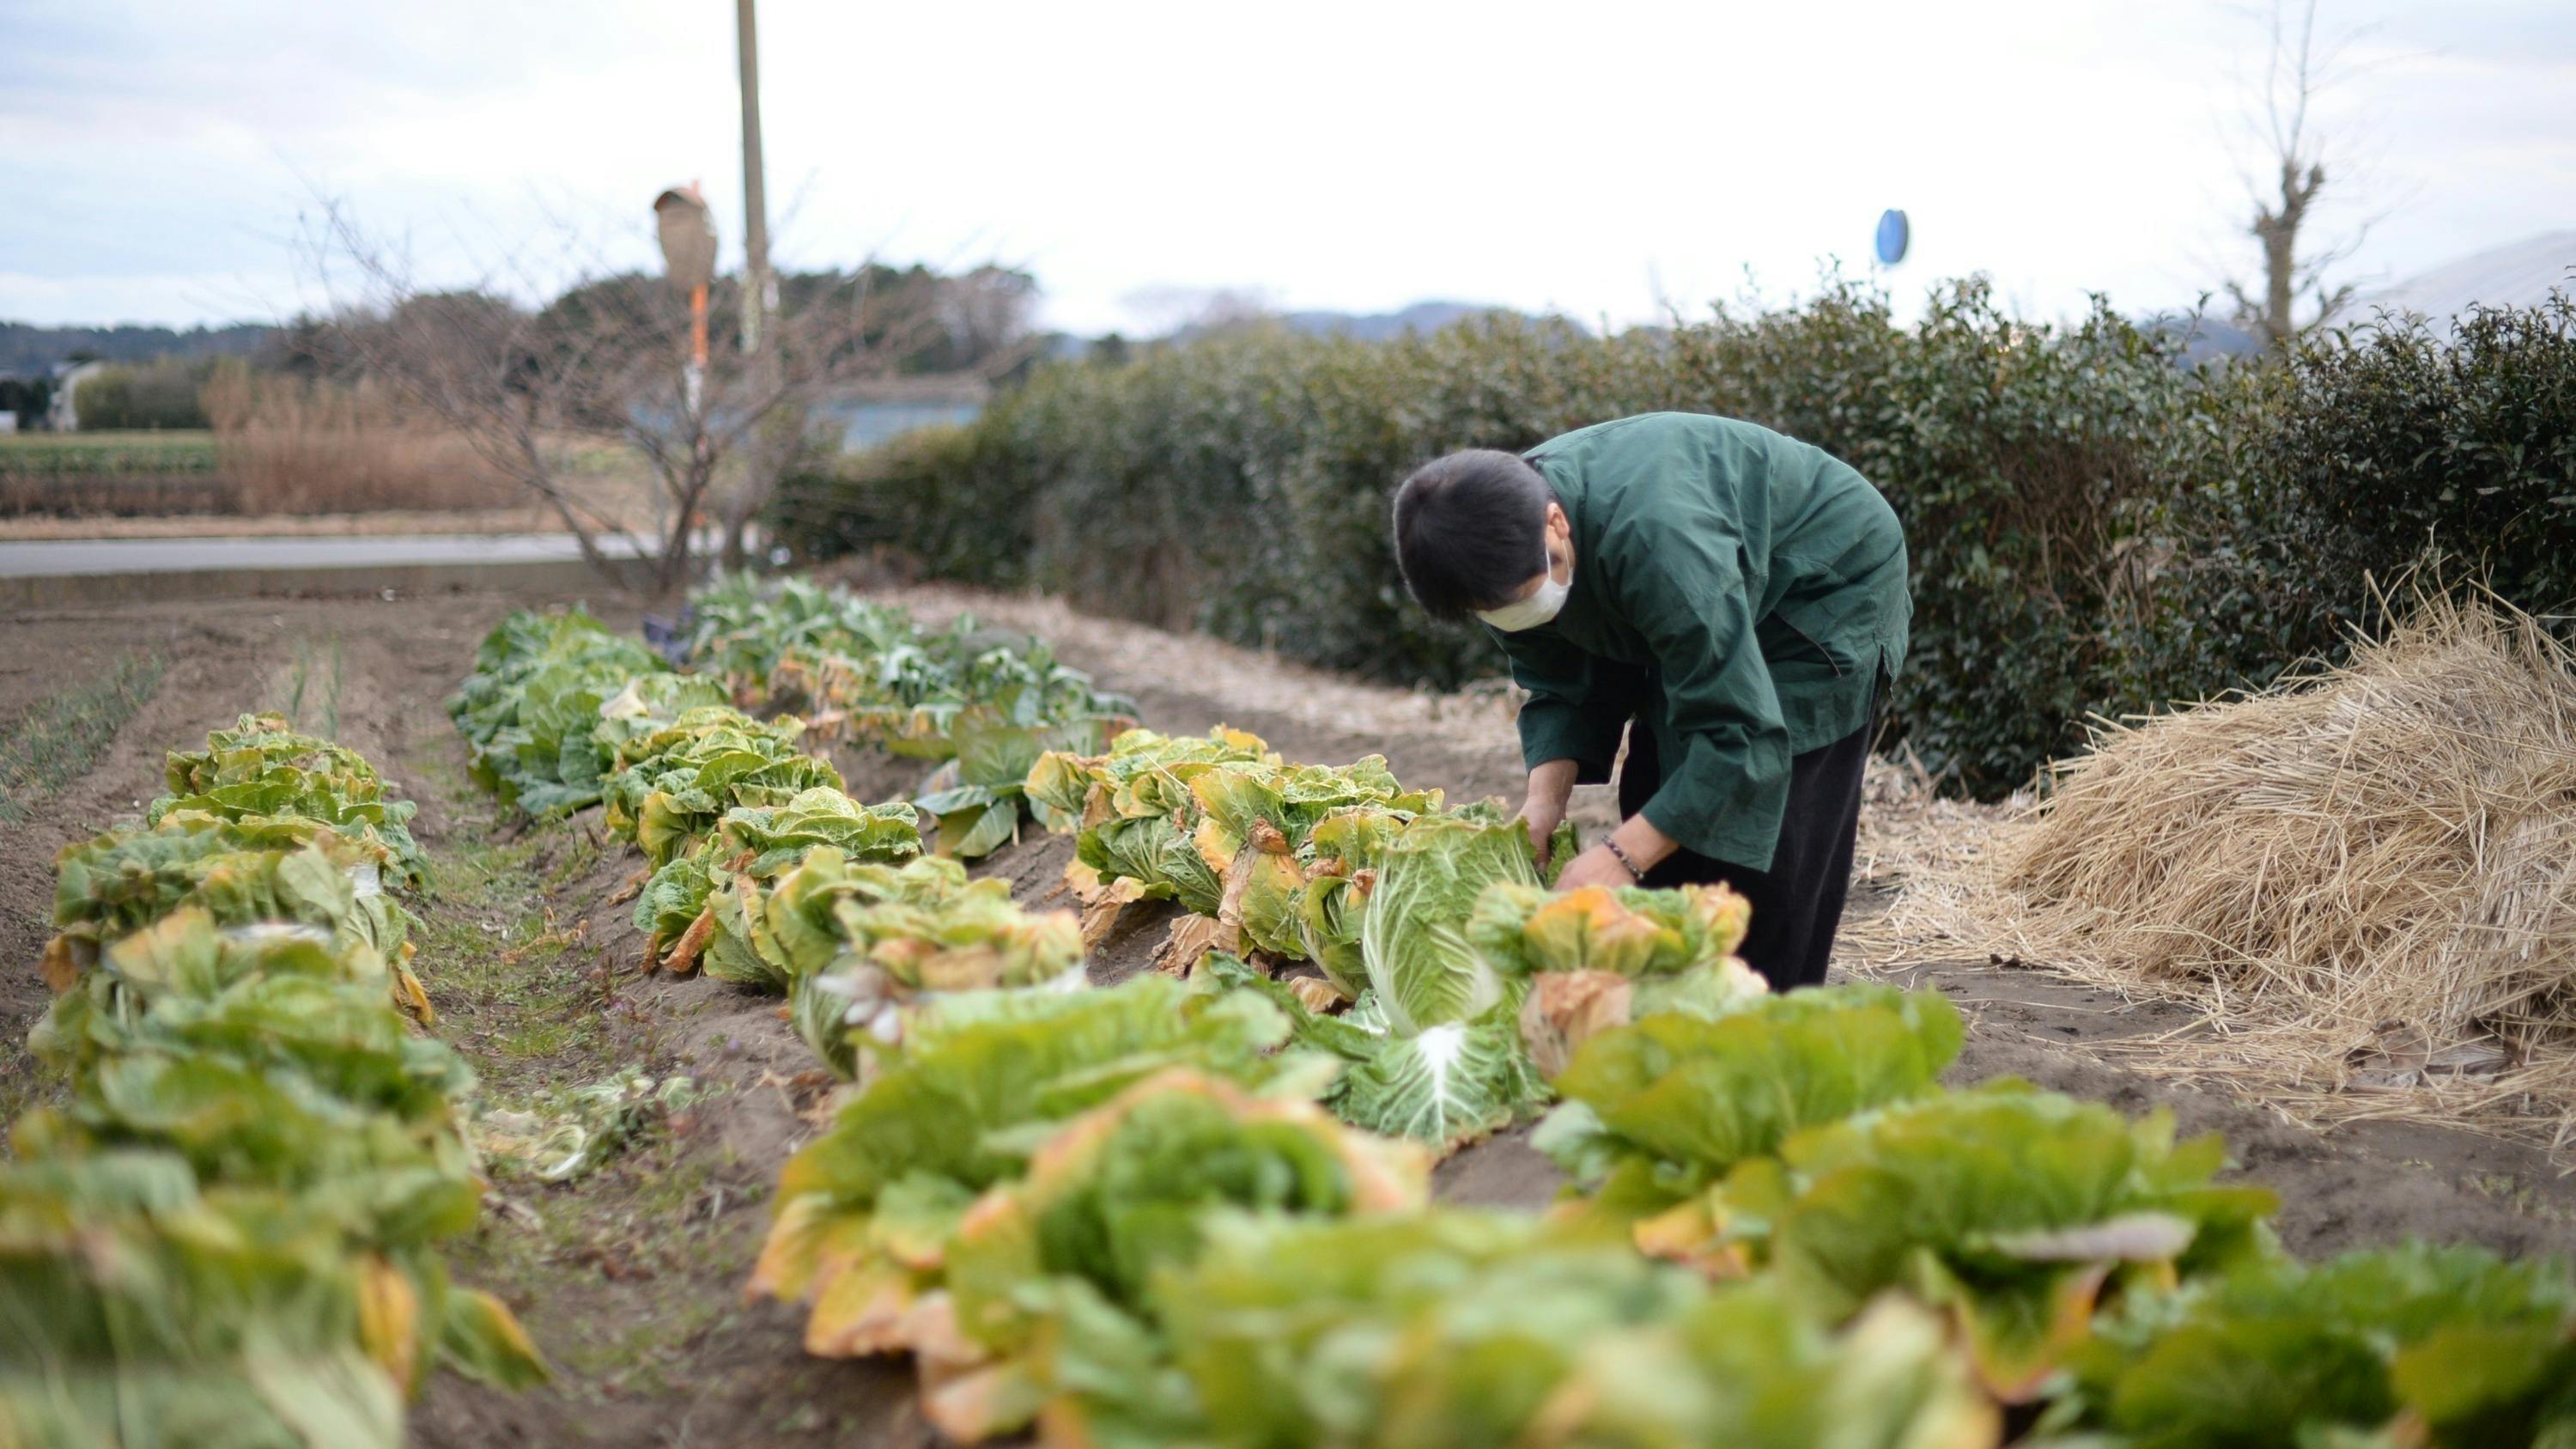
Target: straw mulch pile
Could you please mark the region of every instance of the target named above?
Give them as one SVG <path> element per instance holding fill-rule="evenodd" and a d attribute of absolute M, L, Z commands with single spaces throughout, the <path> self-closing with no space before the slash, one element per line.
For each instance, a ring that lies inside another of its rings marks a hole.
<path fill-rule="evenodd" d="M 2150 1071 L 2224 1075 L 2314 1121 L 2405 1115 L 2468 1123 L 2564 1149 L 2576 1143 L 2576 666 L 2543 629 L 2521 614 L 2433 600 L 2386 639 L 2359 645 L 2348 664 L 2253 695 L 2097 730 L 2093 752 L 2060 766 L 2044 802 L 2014 819 L 1914 798 L 1889 826 L 1908 861 L 1904 888 L 1888 915 L 1855 931 L 1855 952 L 1871 968 L 1974 950 L 2045 965 L 2126 994 L 2188 1001 L 2203 1020 L 2179 1035 L 2097 1043 Z"/>

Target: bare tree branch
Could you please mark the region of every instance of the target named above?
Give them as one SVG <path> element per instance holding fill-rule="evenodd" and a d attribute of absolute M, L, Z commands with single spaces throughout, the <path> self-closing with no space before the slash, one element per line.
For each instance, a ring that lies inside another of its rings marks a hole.
<path fill-rule="evenodd" d="M 407 247 L 370 236 L 342 204 L 325 199 L 309 235 L 307 270 L 334 305 L 330 345 L 356 372 L 375 378 L 549 508 L 595 568 L 614 574 L 619 556 L 645 560 L 653 593 L 673 593 L 692 577 L 697 531 L 720 514 L 728 563 L 740 563 L 746 524 L 767 504 L 817 405 L 860 385 L 894 376 L 907 360 L 932 357 L 990 374 L 1023 357 L 1032 287 L 1025 274 L 988 268 L 946 278 L 917 267 L 879 286 L 873 264 L 849 274 L 789 275 L 756 366 L 735 335 L 710 338 L 709 367 L 693 402 L 681 374 L 690 331 L 686 307 L 660 279 L 616 269 L 570 225 L 497 257 L 474 286 L 435 290 L 420 282 Z M 600 509 L 569 471 L 578 450 L 614 443 L 630 448 L 650 469 L 656 506 L 650 532 Z M 727 277 L 716 286 L 738 297 L 739 280 Z M 538 308 L 510 298 L 553 295 Z"/>
<path fill-rule="evenodd" d="M 2305 330 L 2326 320 L 2352 295 L 2350 284 L 2329 288 L 2324 276 L 2356 253 L 2368 231 L 2367 221 L 2346 237 L 2320 244 L 2316 238 L 2317 208 L 2332 183 L 2341 195 L 2341 171 L 2330 171 L 2325 160 L 2327 144 L 2312 120 L 2317 97 L 2349 75 L 2340 55 L 2354 37 L 2349 34 L 2320 42 L 2316 0 L 2273 0 L 2264 18 L 2267 50 L 2249 127 L 2267 152 L 2267 171 L 2258 183 L 2249 178 L 2255 209 L 2246 230 L 2259 247 L 2262 269 L 2259 288 L 2230 279 L 2225 284 L 2241 322 L 2269 350 L 2278 351 Z M 2317 304 L 2303 321 L 2298 312 L 2303 297 Z"/>

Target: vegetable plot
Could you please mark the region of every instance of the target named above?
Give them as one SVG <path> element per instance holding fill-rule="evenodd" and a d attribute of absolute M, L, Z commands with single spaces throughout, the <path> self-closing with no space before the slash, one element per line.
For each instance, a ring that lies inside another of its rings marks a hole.
<path fill-rule="evenodd" d="M 409 964 L 408 916 L 378 885 L 419 880 L 418 855 L 402 825 L 411 812 L 355 753 L 284 729 L 276 717 L 247 717 L 196 752 L 174 752 L 151 826 L 70 846 L 59 860 L 55 936 L 42 963 L 58 997 L 30 1039 L 35 1052 L 69 1074 L 67 1100 L 26 1112 L 11 1129 L 16 1158 L 0 1170 L 0 1444 L 398 1444 L 403 1400 L 440 1364 L 508 1386 L 541 1380 L 544 1364 L 499 1300 L 451 1284 L 439 1243 L 476 1226 L 482 1187 L 461 1123 L 474 1076 L 453 1050 L 416 1030 L 432 1013 Z"/>
<path fill-rule="evenodd" d="M 822 1357 L 912 1354 L 929 1420 L 965 1441 L 1024 1430 L 1062 1446 L 1641 1444 L 1957 1449 L 2016 1442 L 2081 1446 L 2576 1443 L 2576 1288 L 2563 1264 L 2504 1265 L 2470 1250 L 2402 1250 L 2301 1269 L 2274 1246 L 2267 1193 L 2218 1183 L 2223 1144 L 2013 1081 L 1944 1089 L 1965 1031 L 1940 994 L 1850 984 L 1773 997 L 1738 959 L 1747 908 L 1723 888 L 1550 892 L 1521 824 L 1399 785 L 1378 758 L 1335 769 L 1291 764 L 1239 731 L 1176 738 L 1143 730 L 1031 756 L 1017 791 L 1040 821 L 1072 834 L 1087 918 L 1032 914 L 949 858 L 922 857 L 911 804 L 863 807 L 826 782 L 791 790 L 793 727 L 703 705 L 614 739 L 608 815 L 658 866 L 636 911 L 673 962 L 786 993 L 796 1029 L 844 1082 L 830 1124 L 789 1161 L 751 1289 L 805 1307 L 805 1348 Z M 922 667 L 899 615 L 794 589 L 711 599 L 696 641 L 739 699 L 775 700 L 828 651 L 875 649 L 882 681 Z M 1430 1156 L 1549 1107 L 1532 1141 L 1568 1172 L 1565 1200 L 1538 1218 L 1428 1206 Z M 1138 898 L 1182 904 L 1198 968 L 1092 989 L 1081 972 L 1085 932 Z M 991 784 L 988 797 L 926 798 L 953 854 L 1013 797 Z M 967 785 L 970 704 L 936 718 Z"/>

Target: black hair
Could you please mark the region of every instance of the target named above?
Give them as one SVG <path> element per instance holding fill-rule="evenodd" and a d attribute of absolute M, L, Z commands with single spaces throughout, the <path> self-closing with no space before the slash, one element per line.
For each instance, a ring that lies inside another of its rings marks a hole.
<path fill-rule="evenodd" d="M 1406 479 L 1396 494 L 1393 517 L 1397 560 L 1413 598 L 1434 617 L 1453 619 L 1508 604 L 1537 571 L 1544 553 L 1547 506 L 1556 500 L 1552 489 L 1534 466 L 1513 453 L 1480 449 L 1451 453 L 1422 466 Z"/>

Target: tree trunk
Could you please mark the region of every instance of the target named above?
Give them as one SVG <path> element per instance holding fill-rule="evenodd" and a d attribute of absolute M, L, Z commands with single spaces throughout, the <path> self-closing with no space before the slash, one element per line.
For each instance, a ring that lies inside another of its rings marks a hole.
<path fill-rule="evenodd" d="M 676 601 L 685 591 L 690 580 L 692 556 L 692 537 L 684 518 L 668 535 L 653 570 L 653 593 L 656 600 L 666 603 Z"/>
<path fill-rule="evenodd" d="M 723 509 L 722 567 L 729 574 L 743 572 L 748 566 L 746 535 L 752 511 L 749 498 L 728 499 Z"/>
<path fill-rule="evenodd" d="M 2261 312 L 2255 319 L 2258 337 L 2270 351 L 2286 351 L 2299 330 L 2294 314 L 2298 281 L 2298 241 L 2306 212 L 2326 182 L 2322 166 L 2310 165 L 2303 176 L 2295 159 L 2283 161 L 2280 177 L 2281 194 L 2278 209 L 2259 207 L 2251 230 L 2264 249 L 2265 291 Z"/>

